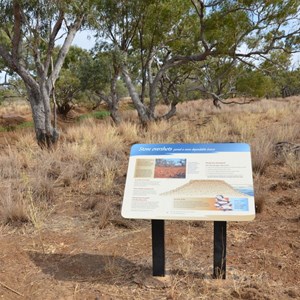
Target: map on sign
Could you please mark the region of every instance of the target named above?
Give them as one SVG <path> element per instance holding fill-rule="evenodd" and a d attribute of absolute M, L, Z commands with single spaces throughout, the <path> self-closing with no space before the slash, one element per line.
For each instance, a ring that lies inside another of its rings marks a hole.
<path fill-rule="evenodd" d="M 223 143 L 221 144 L 135 144 L 131 149 L 122 209 L 122 216 L 126 218 L 153 219 L 196 220 L 229 221 L 249 221 L 255 218 L 255 209 L 250 148 L 248 144 L 240 143 Z"/>

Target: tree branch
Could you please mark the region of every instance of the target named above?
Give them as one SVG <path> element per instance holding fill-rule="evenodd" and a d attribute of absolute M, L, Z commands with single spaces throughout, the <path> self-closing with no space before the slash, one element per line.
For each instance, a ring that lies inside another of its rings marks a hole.
<path fill-rule="evenodd" d="M 64 12 L 60 10 L 58 19 L 56 22 L 51 33 L 50 34 L 48 45 L 47 53 L 46 58 L 44 65 L 44 69 L 46 74 L 47 74 L 51 63 L 51 61 L 53 50 L 55 46 L 55 41 L 56 37 L 62 26 L 62 25 L 64 18 Z"/>
<path fill-rule="evenodd" d="M 14 31 L 12 42 L 12 58 L 14 62 L 19 62 L 20 58 L 19 55 L 20 55 L 22 39 L 22 15 L 21 11 L 20 2 L 16 0 L 14 0 L 13 3 L 13 10 L 14 18 L 13 33 Z"/>
<path fill-rule="evenodd" d="M 47 87 L 50 92 L 53 83 L 54 85 L 59 75 L 59 73 L 63 65 L 64 60 L 72 43 L 76 33 L 79 29 L 82 23 L 84 16 L 80 15 L 81 16 L 77 16 L 76 20 L 74 22 L 69 28 L 67 35 L 62 46 L 60 50 L 56 61 L 54 67 L 53 71 L 49 77 L 47 81 Z"/>

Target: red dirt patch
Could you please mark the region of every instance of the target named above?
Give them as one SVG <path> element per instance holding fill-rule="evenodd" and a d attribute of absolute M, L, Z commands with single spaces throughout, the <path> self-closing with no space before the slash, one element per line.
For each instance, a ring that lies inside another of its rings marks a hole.
<path fill-rule="evenodd" d="M 7 114 L 0 116 L 0 124 L 4 125 L 5 126 L 15 126 L 31 120 L 32 120 L 31 116 L 30 115 L 26 115 L 10 114 Z"/>
<path fill-rule="evenodd" d="M 155 168 L 154 177 L 157 178 L 185 178 L 186 171 L 186 167 L 166 167 L 156 166 Z"/>

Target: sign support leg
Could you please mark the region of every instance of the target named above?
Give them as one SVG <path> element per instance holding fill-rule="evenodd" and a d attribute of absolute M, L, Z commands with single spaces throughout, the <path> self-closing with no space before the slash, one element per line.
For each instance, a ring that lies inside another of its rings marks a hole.
<path fill-rule="evenodd" d="M 226 279 L 226 240 L 227 222 L 225 221 L 215 221 L 214 224 L 214 257 L 213 274 L 213 278 L 218 279 Z"/>
<path fill-rule="evenodd" d="M 164 235 L 165 237 L 164 228 L 164 220 L 151 220 L 152 230 L 152 248 L 153 270 L 153 276 L 165 276 L 165 242 Z"/>

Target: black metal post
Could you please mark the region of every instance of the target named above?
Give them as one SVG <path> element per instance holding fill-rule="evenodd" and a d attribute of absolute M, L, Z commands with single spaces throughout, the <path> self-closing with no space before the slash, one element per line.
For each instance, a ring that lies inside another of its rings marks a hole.
<path fill-rule="evenodd" d="M 213 274 L 213 278 L 218 279 L 226 279 L 226 240 L 227 222 L 225 221 L 215 221 L 214 224 L 214 257 Z"/>
<path fill-rule="evenodd" d="M 164 220 L 151 220 L 152 230 L 152 248 L 153 270 L 153 276 L 165 276 L 165 242 L 164 235 L 165 237 L 164 228 Z"/>

